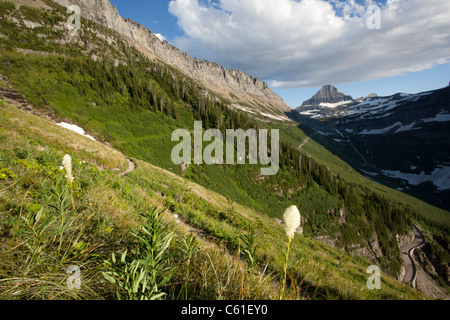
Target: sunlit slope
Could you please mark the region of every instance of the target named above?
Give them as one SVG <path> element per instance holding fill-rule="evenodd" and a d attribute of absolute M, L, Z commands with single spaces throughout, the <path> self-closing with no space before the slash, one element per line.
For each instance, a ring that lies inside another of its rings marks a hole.
<path fill-rule="evenodd" d="M 83 284 L 83 291 L 76 298 L 90 297 L 103 298 L 113 295 L 114 290 L 101 281 L 102 260 L 107 260 L 114 251 L 117 255 L 127 247 L 132 249 L 133 243 L 128 234 L 139 220 L 139 213 L 149 206 L 168 207 L 167 221 L 180 239 L 194 227 L 199 238 L 200 247 L 198 255 L 209 256 L 210 261 L 206 265 L 202 259 L 195 259 L 190 268 L 196 271 L 193 282 L 188 283 L 190 298 L 210 299 L 225 298 L 233 299 L 248 298 L 274 299 L 279 295 L 278 277 L 282 263 L 285 241 L 284 228 L 272 219 L 249 208 L 232 202 L 218 194 L 167 171 L 142 161 L 136 161 L 137 169 L 124 178 L 119 178 L 119 173 L 126 168 L 125 157 L 120 153 L 99 143 L 62 128 L 53 123 L 0 102 L 0 153 L 2 172 L 6 172 L 7 178 L 0 180 L 2 223 L 2 236 L 0 246 L 2 253 L 2 293 L 11 294 L 10 287 L 4 285 L 11 276 L 27 280 L 29 284 L 45 276 L 50 278 L 46 287 L 41 284 L 39 291 L 27 291 L 43 297 L 68 297 L 60 293 L 54 293 L 54 282 L 64 283 L 64 262 L 53 275 L 42 274 L 43 270 L 31 263 L 26 270 L 18 266 L 25 262 L 29 248 L 22 241 L 34 243 L 32 233 L 24 239 L 9 233 L 8 223 L 20 215 L 41 208 L 50 213 L 51 198 L 47 198 L 45 185 L 50 185 L 64 175 L 59 168 L 63 154 L 70 153 L 73 159 L 75 181 L 81 185 L 74 197 L 75 212 L 68 211 L 73 217 L 91 217 L 80 238 L 90 247 L 82 256 L 66 256 L 67 264 L 82 264 L 87 283 Z M 381 290 L 368 290 L 366 284 L 369 276 L 366 272 L 369 262 L 301 235 L 296 235 L 292 247 L 292 253 L 288 269 L 292 285 L 286 297 L 305 299 L 421 299 L 426 297 L 388 276 L 383 276 Z M 255 233 L 256 245 L 257 276 L 246 276 L 245 258 L 239 259 L 240 236 L 250 232 Z M 176 271 L 173 285 L 166 288 L 170 298 L 176 298 L 177 289 L 187 267 L 186 262 L 171 261 Z M 43 242 L 37 260 L 61 255 L 56 247 Z M 218 270 L 226 273 L 203 279 L 202 275 L 214 275 Z M 17 247 L 13 256 L 8 249 L 15 242 Z M 257 291 L 247 290 L 255 282 L 259 285 Z M 174 213 L 183 221 L 176 225 Z M 227 261 L 221 259 L 227 255 L 232 259 Z M 174 243 L 172 250 L 176 250 L 178 244 Z M 220 288 L 221 292 L 209 288 Z M 59 219 L 57 214 L 51 219 Z"/>

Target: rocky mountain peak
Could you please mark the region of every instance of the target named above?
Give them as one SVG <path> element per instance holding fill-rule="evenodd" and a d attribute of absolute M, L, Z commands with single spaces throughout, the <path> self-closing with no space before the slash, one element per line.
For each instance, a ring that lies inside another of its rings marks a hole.
<path fill-rule="evenodd" d="M 338 90 L 335 86 L 331 85 L 324 85 L 322 89 L 311 98 L 303 103 L 303 106 L 318 105 L 322 103 L 334 104 L 346 101 L 355 101 L 351 96 L 345 95 Z"/>
<path fill-rule="evenodd" d="M 374 98 L 378 97 L 378 94 L 374 93 L 371 94 L 365 97 L 362 97 L 355 100 L 358 102 L 363 102 L 370 98 Z"/>

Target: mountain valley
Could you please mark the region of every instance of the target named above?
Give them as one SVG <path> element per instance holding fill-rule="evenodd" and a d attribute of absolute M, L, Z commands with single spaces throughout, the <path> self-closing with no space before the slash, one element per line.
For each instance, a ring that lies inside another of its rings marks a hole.
<path fill-rule="evenodd" d="M 0 2 L 0 107 L 4 116 L 0 119 L 0 253 L 0 297 L 7 299 L 277 299 L 283 296 L 288 299 L 436 299 L 448 297 L 449 233 L 449 141 L 450 87 L 418 94 L 398 94 L 388 97 L 371 96 L 355 100 L 329 85 L 294 111 L 266 83 L 240 71 L 225 68 L 216 63 L 190 57 L 168 43 L 160 41 L 152 31 L 131 20 L 122 18 L 108 0 L 22 0 Z M 171 140 L 174 130 L 195 131 L 195 121 L 201 121 L 207 130 L 280 130 L 280 171 L 272 176 L 261 175 L 264 164 L 173 164 L 171 153 L 177 143 Z M 442 291 L 425 294 L 402 282 L 405 268 L 399 248 L 409 242 L 415 225 L 420 227 L 427 245 L 417 250 L 421 263 L 434 276 L 427 280 Z M 149 248 L 148 230 L 158 230 L 160 255 L 150 280 L 157 290 L 150 289 L 130 271 L 151 255 L 142 256 Z M 301 226 L 293 240 L 290 260 L 282 261 L 286 242 L 282 213 L 294 203 L 301 211 Z M 84 280 L 78 293 L 65 288 L 67 266 L 80 264 Z M 67 30 L 67 5 L 78 4 L 82 14 L 80 30 Z M 368 266 L 377 265 L 382 269 L 382 290 L 367 290 Z M 75 183 L 67 185 L 61 162 L 65 154 L 72 154 Z M 283 267 L 290 286 L 284 290 Z M 78 129 L 84 136 L 66 129 Z"/>

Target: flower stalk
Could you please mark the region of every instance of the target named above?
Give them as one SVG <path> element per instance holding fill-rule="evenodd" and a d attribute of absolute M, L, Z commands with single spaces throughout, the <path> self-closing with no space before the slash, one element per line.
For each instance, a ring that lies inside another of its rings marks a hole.
<path fill-rule="evenodd" d="M 66 154 L 63 159 L 62 162 L 62 164 L 66 172 L 66 177 L 69 183 L 69 186 L 72 204 L 73 210 L 75 213 L 75 208 L 73 194 L 73 187 L 72 164 L 72 160 L 70 156 L 71 155 Z"/>
<path fill-rule="evenodd" d="M 297 207 L 294 205 L 287 208 L 283 216 L 285 224 L 284 226 L 288 239 L 285 255 L 282 283 L 282 287 L 280 295 L 280 300 L 284 299 L 283 298 L 286 285 L 287 272 L 287 268 L 290 250 L 292 240 L 294 239 L 296 230 L 297 230 L 301 223 L 300 213 Z"/>

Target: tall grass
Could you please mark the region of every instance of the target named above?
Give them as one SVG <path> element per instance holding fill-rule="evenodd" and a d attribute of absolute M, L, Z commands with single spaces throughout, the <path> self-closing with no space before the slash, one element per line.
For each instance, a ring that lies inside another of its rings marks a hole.
<path fill-rule="evenodd" d="M 42 193 L 39 197 L 40 203 L 25 204 L 18 208 L 17 214 L 12 213 L 7 216 L 3 222 L 3 235 L 7 234 L 11 236 L 0 243 L 2 256 L 1 262 L 0 295 L 2 299 L 65 299 L 94 298 L 99 296 L 92 288 L 92 272 L 99 266 L 93 254 L 97 246 L 85 241 L 85 230 L 91 219 L 82 217 L 78 212 L 72 210 L 72 206 L 69 197 L 69 187 L 65 182 L 65 177 L 61 174 L 54 181 L 44 180 L 39 188 Z M 71 265 L 77 266 L 81 270 L 85 270 L 83 285 L 75 291 L 67 284 L 67 271 Z M 26 198 L 35 186 L 31 184 L 22 199 Z"/>

